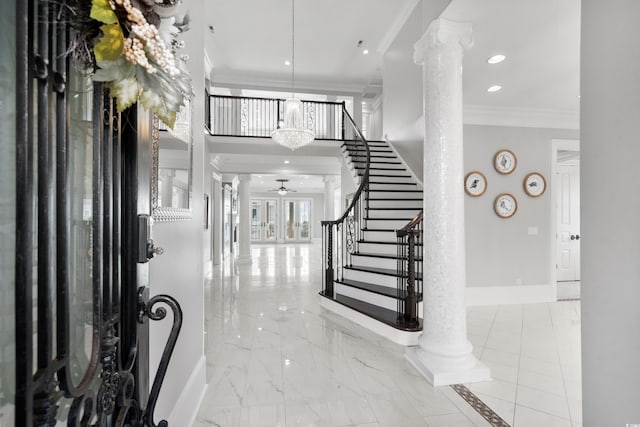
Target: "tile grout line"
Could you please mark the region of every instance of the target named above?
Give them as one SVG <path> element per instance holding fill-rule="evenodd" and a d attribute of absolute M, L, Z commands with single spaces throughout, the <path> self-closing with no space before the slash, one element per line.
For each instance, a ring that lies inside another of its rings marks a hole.
<path fill-rule="evenodd" d="M 494 411 L 484 402 L 467 387 L 462 384 L 455 384 L 450 386 L 455 392 L 488 422 L 493 427 L 512 427 Z"/>
<path fill-rule="evenodd" d="M 560 355 L 558 344 L 558 337 L 556 329 L 556 325 L 553 318 L 550 307 L 548 307 L 549 314 L 552 325 L 556 350 L 557 355 L 562 379 L 565 401 L 567 405 L 567 410 L 569 417 L 569 421 L 572 425 L 574 424 L 573 417 L 571 411 L 571 407 L 567 391 L 567 387 L 565 381 L 565 375 L 563 366 L 562 359 Z"/>

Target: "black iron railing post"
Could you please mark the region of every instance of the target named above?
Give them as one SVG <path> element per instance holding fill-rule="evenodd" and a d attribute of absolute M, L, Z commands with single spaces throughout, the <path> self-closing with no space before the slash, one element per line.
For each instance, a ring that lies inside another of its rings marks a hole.
<path fill-rule="evenodd" d="M 327 252 L 327 256 L 325 268 L 325 294 L 329 297 L 333 298 L 334 275 L 333 258 L 333 224 L 329 224 L 327 228 L 328 231 L 327 236 L 327 244 L 326 248 Z"/>
<path fill-rule="evenodd" d="M 344 142 L 345 138 L 345 119 L 346 105 L 345 101 L 342 101 L 341 124 L 340 122 L 341 130 L 341 138 Z"/>
<path fill-rule="evenodd" d="M 416 270 L 415 265 L 416 231 L 412 230 L 408 233 L 407 266 L 407 284 L 405 308 L 404 318 L 407 323 L 414 324 L 418 322 L 418 300 L 416 290 Z"/>

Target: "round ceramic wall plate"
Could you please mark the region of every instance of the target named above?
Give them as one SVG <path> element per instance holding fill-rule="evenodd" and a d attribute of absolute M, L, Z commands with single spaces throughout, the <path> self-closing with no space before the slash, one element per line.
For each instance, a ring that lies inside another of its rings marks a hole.
<path fill-rule="evenodd" d="M 487 181 L 485 175 L 478 171 L 472 171 L 467 174 L 465 178 L 465 192 L 470 196 L 474 197 L 478 197 L 484 194 L 487 188 Z"/>
<path fill-rule="evenodd" d="M 526 194 L 532 197 L 538 197 L 542 195 L 546 190 L 546 181 L 543 175 L 536 173 L 529 173 L 525 178 L 523 183 Z"/>
<path fill-rule="evenodd" d="M 494 157 L 494 167 L 498 173 L 503 174 L 508 174 L 512 173 L 515 169 L 517 164 L 517 160 L 515 155 L 511 150 L 504 149 L 497 152 Z"/>
<path fill-rule="evenodd" d="M 510 194 L 506 193 L 502 193 L 497 196 L 494 203 L 494 210 L 497 215 L 502 218 L 509 218 L 515 215 L 517 208 L 517 202 L 514 196 Z"/>

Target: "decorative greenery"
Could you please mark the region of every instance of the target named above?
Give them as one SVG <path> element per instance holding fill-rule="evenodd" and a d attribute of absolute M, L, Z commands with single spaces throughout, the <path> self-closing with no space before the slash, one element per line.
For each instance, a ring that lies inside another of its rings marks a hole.
<path fill-rule="evenodd" d="M 76 61 L 88 68 L 94 69 L 93 80 L 105 82 L 112 97 L 116 98 L 118 111 L 122 111 L 139 101 L 146 108 L 154 112 L 170 128 L 174 127 L 176 114 L 192 95 L 191 81 L 186 66 L 187 55 L 177 56 L 177 51 L 184 46 L 177 36 L 188 29 L 189 15 L 179 18 L 175 16 L 161 17 L 158 11 L 169 6 L 174 6 L 178 0 L 92 0 L 89 9 L 86 0 L 72 0 L 67 3 L 75 33 L 70 50 Z"/>

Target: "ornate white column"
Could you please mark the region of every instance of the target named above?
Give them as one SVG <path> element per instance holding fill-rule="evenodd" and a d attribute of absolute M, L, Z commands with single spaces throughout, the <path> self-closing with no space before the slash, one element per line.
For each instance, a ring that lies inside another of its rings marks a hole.
<path fill-rule="evenodd" d="M 250 264 L 252 260 L 251 261 L 250 224 L 251 219 L 250 194 L 250 180 L 251 178 L 249 174 L 238 175 L 239 180 L 238 193 L 239 201 L 238 212 L 239 216 L 238 231 L 238 251 L 237 264 Z"/>
<path fill-rule="evenodd" d="M 423 36 L 415 45 L 414 61 L 423 68 L 424 113 L 425 121 L 424 154 L 424 288 L 423 333 L 419 339 L 419 346 L 408 351 L 406 357 L 434 386 L 490 380 L 489 369 L 477 361 L 472 352 L 472 346 L 467 337 L 464 295 L 466 283 L 465 264 L 464 196 L 463 177 L 463 109 L 462 68 L 463 50 L 472 46 L 472 27 L 470 23 L 459 23 L 438 19 L 433 21 Z"/>
<path fill-rule="evenodd" d="M 335 220 L 334 191 L 334 187 L 335 177 L 330 175 L 326 175 L 323 179 L 324 183 L 324 220 Z"/>

